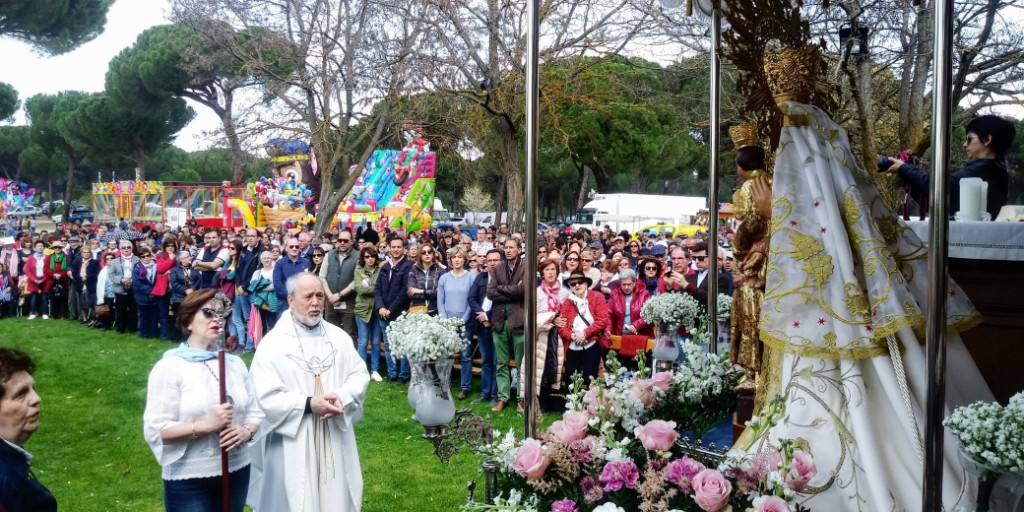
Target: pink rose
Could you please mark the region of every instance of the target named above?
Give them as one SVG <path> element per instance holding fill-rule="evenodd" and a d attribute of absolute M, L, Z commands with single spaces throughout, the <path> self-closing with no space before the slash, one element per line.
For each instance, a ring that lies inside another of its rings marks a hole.
<path fill-rule="evenodd" d="M 723 509 L 728 504 L 732 489 L 730 482 L 717 470 L 705 469 L 696 475 L 692 481 L 692 486 L 694 490 L 694 500 L 705 512 L 716 512 Z"/>
<path fill-rule="evenodd" d="M 633 397 L 635 398 L 643 404 L 646 409 L 650 407 L 655 403 L 655 398 L 654 390 L 647 381 L 633 381 L 631 385 L 632 393 Z"/>
<path fill-rule="evenodd" d="M 645 424 L 634 428 L 634 433 L 648 451 L 667 451 L 671 449 L 677 438 L 676 423 L 672 421 L 652 420 Z"/>
<path fill-rule="evenodd" d="M 816 474 L 816 467 L 812 457 L 808 454 L 800 450 L 796 450 L 793 455 L 790 470 L 786 477 L 786 481 L 788 486 L 795 491 L 800 492 Z"/>
<path fill-rule="evenodd" d="M 672 372 L 660 372 L 654 373 L 648 382 L 651 387 L 662 391 L 668 391 L 672 378 Z"/>
<path fill-rule="evenodd" d="M 563 419 L 555 422 L 549 427 L 548 432 L 549 436 L 555 441 L 564 444 L 568 444 L 582 439 L 587 436 L 588 424 L 588 417 L 586 413 L 573 411 L 568 411 L 563 415 Z"/>
<path fill-rule="evenodd" d="M 752 504 L 755 512 L 790 512 L 788 505 L 782 498 L 775 496 L 760 496 L 754 500 Z"/>
<path fill-rule="evenodd" d="M 544 448 L 540 442 L 534 439 L 527 439 L 516 453 L 513 468 L 524 477 L 528 479 L 538 479 L 543 475 L 550 462 L 550 458 L 547 455 Z"/>

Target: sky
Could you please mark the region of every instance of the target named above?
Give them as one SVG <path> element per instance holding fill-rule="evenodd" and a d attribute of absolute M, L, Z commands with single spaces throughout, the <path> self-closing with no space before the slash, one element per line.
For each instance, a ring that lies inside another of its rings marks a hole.
<path fill-rule="evenodd" d="M 10 38 L 0 38 L 0 53 L 3 57 L 5 72 L 0 77 L 0 81 L 8 83 L 17 90 L 22 101 L 36 94 L 53 94 L 66 90 L 75 90 L 88 92 L 101 92 L 104 87 L 104 79 L 109 61 L 123 49 L 133 44 L 140 33 L 152 26 L 168 23 L 169 0 L 117 0 L 110 8 L 104 32 L 95 39 L 66 54 L 50 57 L 37 54 L 26 44 Z M 175 144 L 183 149 L 191 151 L 211 146 L 216 137 L 203 135 L 217 129 L 220 124 L 216 116 L 205 107 L 191 103 L 198 116 L 178 134 Z M 15 117 L 13 124 L 25 124 L 24 114 L 21 110 Z"/>

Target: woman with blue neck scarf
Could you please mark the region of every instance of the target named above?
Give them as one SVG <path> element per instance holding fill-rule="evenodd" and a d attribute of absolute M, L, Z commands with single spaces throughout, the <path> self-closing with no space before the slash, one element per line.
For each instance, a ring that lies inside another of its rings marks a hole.
<path fill-rule="evenodd" d="M 245 503 L 249 479 L 249 447 L 264 417 L 256 402 L 256 396 L 244 362 L 234 355 L 226 354 L 225 364 L 227 403 L 219 404 L 219 372 L 215 345 L 226 327 L 226 318 L 231 310 L 231 302 L 212 288 L 190 293 L 179 306 L 177 320 L 179 328 L 187 334 L 187 340 L 178 348 L 167 351 L 150 373 L 144 417 L 144 437 L 162 467 L 165 509 L 169 512 L 218 512 L 222 510 L 220 449 L 228 449 L 230 480 L 230 512 L 242 512 Z"/>

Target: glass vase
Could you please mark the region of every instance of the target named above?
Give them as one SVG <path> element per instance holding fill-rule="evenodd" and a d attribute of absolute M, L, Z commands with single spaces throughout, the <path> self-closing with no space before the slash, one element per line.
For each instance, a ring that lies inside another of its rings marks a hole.
<path fill-rule="evenodd" d="M 966 452 L 961 448 L 958 452 L 960 461 L 968 473 L 978 481 L 978 496 L 976 508 L 967 508 L 966 504 L 960 503 L 956 510 L 987 511 L 1010 511 L 1023 510 L 1024 502 L 1024 474 L 1007 472 L 979 461 Z"/>
<path fill-rule="evenodd" d="M 657 323 L 655 326 L 655 341 L 652 353 L 653 358 L 659 361 L 672 362 L 676 361 L 679 355 L 680 346 L 676 334 L 676 328 L 663 323 Z"/>
<path fill-rule="evenodd" d="M 450 358 L 445 360 L 425 362 L 410 362 L 412 369 L 412 380 L 410 388 L 410 395 L 415 394 L 415 401 L 413 405 L 416 420 L 425 427 L 445 425 L 451 422 L 455 415 L 455 406 L 450 387 L 450 379 L 453 362 Z"/>

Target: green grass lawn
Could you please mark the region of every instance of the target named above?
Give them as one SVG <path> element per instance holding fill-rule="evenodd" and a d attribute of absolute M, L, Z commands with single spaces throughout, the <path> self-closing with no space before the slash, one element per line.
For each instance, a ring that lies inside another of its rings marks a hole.
<path fill-rule="evenodd" d="M 41 426 L 25 446 L 34 455 L 33 468 L 36 475 L 56 496 L 61 510 L 78 512 L 143 511 L 163 511 L 160 468 L 142 437 L 142 419 L 148 371 L 170 345 L 164 342 L 144 341 L 135 336 L 85 328 L 72 321 L 7 319 L 0 321 L 0 346 L 14 347 L 28 352 L 38 365 L 35 377 L 42 400 Z M 483 480 L 478 457 L 464 448 L 445 465 L 432 454 L 432 445 L 421 438 L 422 429 L 411 417 L 412 412 L 407 403 L 405 386 L 371 382 L 364 419 L 356 430 L 364 481 L 364 511 L 455 511 L 466 498 L 465 485 L 470 480 L 478 480 L 478 496 L 482 495 Z M 489 405 L 473 403 L 472 409 L 493 421 L 495 428 L 504 431 L 513 426 L 522 433 L 522 418 L 512 407 L 498 414 L 490 412 Z M 458 403 L 459 407 L 469 406 L 469 401 Z"/>

